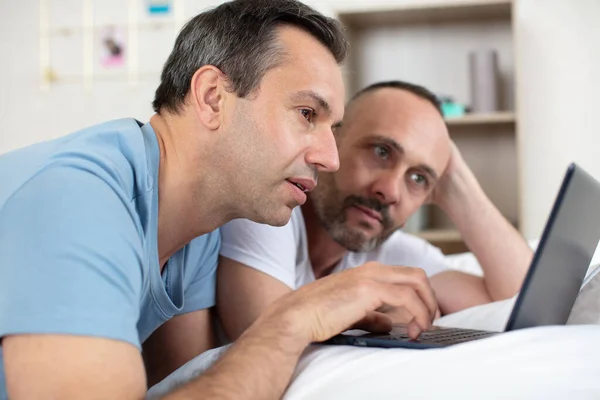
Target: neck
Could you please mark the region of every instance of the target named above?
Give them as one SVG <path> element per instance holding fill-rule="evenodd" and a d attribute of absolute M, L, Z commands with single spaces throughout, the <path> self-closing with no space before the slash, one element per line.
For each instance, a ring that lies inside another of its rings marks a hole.
<path fill-rule="evenodd" d="M 313 270 L 316 279 L 329 275 L 334 268 L 348 251 L 348 250 L 333 240 L 329 233 L 325 230 L 317 216 L 312 203 L 309 198 L 302 208 L 303 216 L 305 221 L 309 256 Z"/>
<path fill-rule="evenodd" d="M 161 268 L 172 255 L 198 236 L 213 231 L 231 218 L 223 212 L 229 209 L 226 204 L 227 200 L 221 191 L 215 189 L 220 179 L 211 164 L 211 158 L 207 156 L 211 151 L 210 135 L 203 135 L 198 133 L 199 128 L 184 115 L 156 114 L 150 120 L 158 141 L 160 156 L 158 186 L 158 256 Z"/>

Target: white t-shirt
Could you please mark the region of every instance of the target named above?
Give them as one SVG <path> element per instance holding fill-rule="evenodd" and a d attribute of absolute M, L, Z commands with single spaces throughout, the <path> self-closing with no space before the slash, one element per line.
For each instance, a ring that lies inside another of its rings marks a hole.
<path fill-rule="evenodd" d="M 220 254 L 274 277 L 292 289 L 296 289 L 315 280 L 313 270 L 308 252 L 308 246 L 305 223 L 301 208 L 297 207 L 293 211 L 289 223 L 282 227 L 275 227 L 242 219 L 233 220 L 221 228 L 222 240 Z M 422 268 L 429 277 L 450 268 L 441 251 L 424 240 L 398 230 L 380 246 L 370 252 L 348 252 L 335 267 L 332 273 L 359 266 L 370 261 L 375 261 L 388 265 L 398 265 Z"/>

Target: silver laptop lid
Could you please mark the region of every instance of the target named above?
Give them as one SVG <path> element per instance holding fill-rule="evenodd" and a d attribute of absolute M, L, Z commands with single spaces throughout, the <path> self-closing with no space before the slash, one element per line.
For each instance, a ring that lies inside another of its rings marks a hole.
<path fill-rule="evenodd" d="M 557 196 L 521 290 L 516 300 L 515 306 L 506 326 L 506 331 L 544 325 L 564 325 L 567 321 L 600 238 L 600 184 L 580 167 L 575 164 L 570 164 Z"/>

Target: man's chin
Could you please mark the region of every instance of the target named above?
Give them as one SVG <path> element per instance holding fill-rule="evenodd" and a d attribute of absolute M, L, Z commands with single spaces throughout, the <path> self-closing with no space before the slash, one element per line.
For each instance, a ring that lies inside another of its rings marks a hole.
<path fill-rule="evenodd" d="M 330 233 L 334 240 L 349 251 L 358 252 L 371 251 L 376 245 L 377 241 L 377 237 L 368 236 L 363 229 L 350 228 L 346 227 L 338 227 L 338 229 L 333 229 Z"/>
<path fill-rule="evenodd" d="M 368 223 L 360 221 L 362 222 L 355 223 L 350 226 L 347 222 L 345 225 L 345 229 L 353 235 L 355 236 L 359 236 L 363 237 L 365 242 L 367 241 L 376 240 L 382 232 L 379 226 L 375 227 Z"/>
<path fill-rule="evenodd" d="M 292 209 L 286 206 L 284 206 L 275 211 L 271 210 L 268 214 L 262 215 L 253 221 L 260 223 L 278 227 L 285 226 L 289 222 L 291 217 Z"/>

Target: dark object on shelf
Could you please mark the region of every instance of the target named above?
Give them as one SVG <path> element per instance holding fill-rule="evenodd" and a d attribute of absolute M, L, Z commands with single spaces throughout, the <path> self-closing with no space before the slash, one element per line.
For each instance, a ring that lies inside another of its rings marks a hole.
<path fill-rule="evenodd" d="M 499 107 L 498 62 L 497 51 L 490 49 L 473 51 L 469 55 L 469 68 L 471 99 L 471 108 L 474 113 L 482 113 L 498 111 Z"/>

